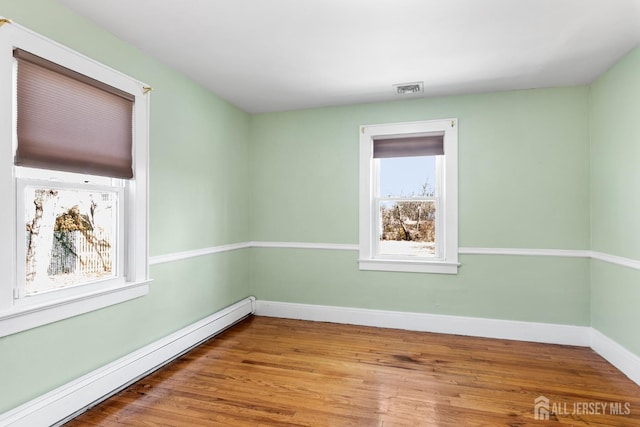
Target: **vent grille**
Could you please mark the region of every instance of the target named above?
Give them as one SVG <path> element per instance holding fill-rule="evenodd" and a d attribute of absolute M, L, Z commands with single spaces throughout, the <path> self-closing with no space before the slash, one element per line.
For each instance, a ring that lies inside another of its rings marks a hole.
<path fill-rule="evenodd" d="M 397 95 L 408 95 L 422 93 L 423 91 L 423 82 L 412 82 L 410 83 L 394 84 L 393 87 L 394 93 Z"/>

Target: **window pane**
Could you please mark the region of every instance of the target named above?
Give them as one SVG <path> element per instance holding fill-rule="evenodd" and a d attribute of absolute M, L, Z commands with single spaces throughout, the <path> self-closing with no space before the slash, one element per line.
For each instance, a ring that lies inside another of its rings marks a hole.
<path fill-rule="evenodd" d="M 394 255 L 430 257 L 435 256 L 436 222 L 436 201 L 381 201 L 379 210 L 380 228 L 379 255 Z"/>
<path fill-rule="evenodd" d="M 379 159 L 379 173 L 380 185 L 379 196 L 386 197 L 433 196 L 435 191 L 435 156 L 420 156 L 418 157 L 408 157 L 386 158 Z"/>
<path fill-rule="evenodd" d="M 116 271 L 116 220 L 118 193 L 114 191 L 102 191 L 46 188 L 31 186 L 27 186 L 25 190 L 26 251 L 25 268 L 25 292 L 29 294 L 87 283 L 113 277 Z"/>

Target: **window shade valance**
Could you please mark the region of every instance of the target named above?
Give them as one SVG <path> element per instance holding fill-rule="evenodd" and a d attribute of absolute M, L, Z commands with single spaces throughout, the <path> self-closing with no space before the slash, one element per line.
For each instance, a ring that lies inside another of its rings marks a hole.
<path fill-rule="evenodd" d="M 423 135 L 403 137 L 384 137 L 374 138 L 373 143 L 373 158 L 379 158 L 404 157 L 431 156 L 444 154 L 444 132 L 436 132 Z"/>
<path fill-rule="evenodd" d="M 15 159 L 16 165 L 122 178 L 132 178 L 133 109 L 135 96 L 20 49 L 14 49 L 14 56 L 17 60 L 17 135 L 18 141 Z"/>

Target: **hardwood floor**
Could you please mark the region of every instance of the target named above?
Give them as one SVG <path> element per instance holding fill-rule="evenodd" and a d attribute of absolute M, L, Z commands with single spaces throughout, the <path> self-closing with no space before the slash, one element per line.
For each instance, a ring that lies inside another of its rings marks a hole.
<path fill-rule="evenodd" d="M 640 426 L 640 388 L 593 351 L 585 348 L 447 335 L 259 317 L 251 317 L 66 424 L 70 427 L 87 426 L 488 426 Z M 549 399 L 550 421 L 534 420 L 534 400 L 542 395 Z M 621 412 L 632 411 L 627 415 L 612 415 L 611 406 Z"/>

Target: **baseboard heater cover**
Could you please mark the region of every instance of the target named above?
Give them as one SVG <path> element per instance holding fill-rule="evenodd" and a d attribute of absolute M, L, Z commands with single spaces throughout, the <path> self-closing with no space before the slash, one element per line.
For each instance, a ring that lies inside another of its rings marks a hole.
<path fill-rule="evenodd" d="M 7 412 L 0 415 L 0 426 L 26 427 L 52 425 L 56 426 L 64 423 L 174 360 L 200 344 L 255 313 L 256 301 L 252 295 L 203 319 L 117 360 Z"/>

